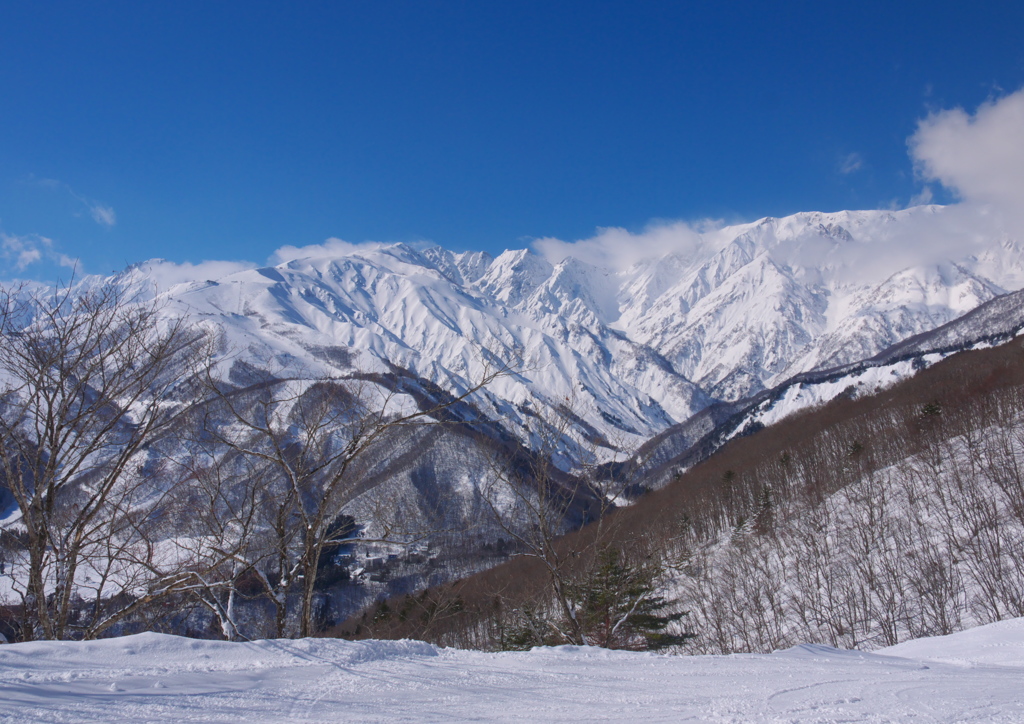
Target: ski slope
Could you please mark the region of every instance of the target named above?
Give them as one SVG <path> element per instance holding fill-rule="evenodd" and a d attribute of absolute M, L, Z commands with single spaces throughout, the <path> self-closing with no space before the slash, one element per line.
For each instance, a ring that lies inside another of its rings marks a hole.
<path fill-rule="evenodd" d="M 489 653 L 443 649 L 413 641 L 276 640 L 239 643 L 201 641 L 151 633 L 93 642 L 25 643 L 0 647 L 0 722 L 254 722 L 553 721 L 852 722 L 1022 722 L 1024 713 L 1024 619 L 1014 619 L 945 637 L 913 641 L 871 654 L 807 644 L 769 655 L 667 656 L 564 646 L 521 653 Z"/>

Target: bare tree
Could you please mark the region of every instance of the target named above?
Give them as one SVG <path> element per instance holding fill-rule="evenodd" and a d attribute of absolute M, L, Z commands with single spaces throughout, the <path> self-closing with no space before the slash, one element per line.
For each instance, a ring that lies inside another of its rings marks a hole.
<path fill-rule="evenodd" d="M 418 386 L 404 387 L 401 378 L 330 378 L 304 379 L 278 377 L 263 370 L 261 382 L 243 389 L 230 388 L 210 373 L 206 382 L 213 399 L 204 409 L 203 431 L 222 448 L 221 459 L 228 457 L 244 461 L 246 485 L 250 486 L 261 522 L 253 531 L 263 543 L 232 554 L 258 579 L 276 608 L 275 635 L 287 635 L 287 614 L 294 609 L 299 637 L 313 634 L 316 627 L 316 587 L 322 556 L 353 540 L 351 527 L 343 523 L 342 510 L 365 491 L 360 463 L 375 445 L 383 445 L 405 426 L 442 423 L 453 408 L 507 370 L 501 367 L 485 373 L 481 379 L 456 396 Z M 289 604 L 297 591 L 298 606 Z M 386 531 L 382 540 L 395 540 Z"/>
<path fill-rule="evenodd" d="M 567 401 L 552 419 L 537 418 L 531 433 L 533 450 L 520 450 L 493 461 L 491 480 L 483 493 L 494 523 L 516 544 L 519 554 L 536 559 L 545 569 L 556 614 L 543 620 L 561 642 L 582 645 L 589 644 L 585 624 L 580 614 L 580 599 L 572 594 L 574 581 L 607 545 L 613 523 L 606 517 L 629 485 L 630 477 L 621 463 L 597 464 L 595 452 L 602 440 L 581 438 L 575 431 L 578 418 L 572 409 L 571 400 Z M 593 522 L 587 531 L 570 540 L 564 537 L 565 533 Z M 569 470 L 559 468 L 557 461 L 582 460 Z M 534 627 L 541 611 L 531 610 L 529 624 Z"/>
<path fill-rule="evenodd" d="M 182 430 L 186 440 L 185 449 L 174 462 L 182 484 L 174 487 L 172 508 L 176 546 L 199 564 L 192 567 L 193 578 L 189 589 L 196 600 L 214 616 L 225 639 L 230 641 L 243 637 L 239 613 L 240 585 L 243 580 L 258 576 L 272 552 L 265 539 L 271 534 L 266 525 L 267 489 L 260 482 L 261 469 L 251 466 L 251 460 L 238 456 L 233 459 L 217 459 L 215 447 L 204 444 L 195 426 L 202 416 L 190 415 Z"/>
<path fill-rule="evenodd" d="M 0 290 L 0 483 L 10 491 L 19 511 L 8 532 L 24 543 L 10 571 L 23 605 L 22 635 L 27 638 L 60 639 L 75 636 L 95 637 L 155 598 L 185 585 L 180 558 L 154 542 L 155 511 L 164 502 L 166 492 L 154 483 L 160 471 L 152 451 L 190 395 L 185 391 L 204 359 L 204 338 L 185 318 L 165 318 L 156 303 L 140 301 L 127 284 L 108 282 L 82 290 L 69 286 L 34 292 L 24 288 Z M 82 595 L 93 598 L 86 620 L 77 620 L 83 608 Z"/>

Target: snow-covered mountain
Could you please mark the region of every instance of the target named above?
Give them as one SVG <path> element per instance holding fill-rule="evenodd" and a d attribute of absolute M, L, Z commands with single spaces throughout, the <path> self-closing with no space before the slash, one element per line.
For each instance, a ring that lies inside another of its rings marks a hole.
<path fill-rule="evenodd" d="M 681 424 L 670 427 L 641 446 L 634 458 L 634 470 L 642 489 L 660 488 L 669 482 L 676 473 L 708 458 L 734 437 L 769 426 L 796 412 L 824 404 L 838 397 L 861 397 L 875 394 L 958 352 L 1004 344 L 1024 331 L 1024 289 L 994 298 L 955 320 L 904 340 L 869 358 L 797 374 L 772 387 L 738 401 L 716 403 Z"/>
<path fill-rule="evenodd" d="M 704 409 L 715 400 L 737 401 L 801 372 L 865 359 L 904 339 L 935 328 L 1008 291 L 1024 287 L 1024 256 L 1020 243 L 1008 237 L 968 238 L 951 253 L 921 253 L 908 266 L 900 263 L 908 247 L 928 250 L 928 230 L 941 226 L 943 208 L 931 206 L 898 211 L 807 213 L 716 229 L 681 251 L 666 250 L 623 269 L 597 267 L 572 255 L 559 259 L 524 250 L 508 251 L 495 258 L 480 252 L 454 253 L 439 247 L 416 249 L 403 244 L 358 246 L 173 287 L 165 293 L 175 308 L 224 326 L 229 350 L 277 369 L 375 371 L 397 365 L 449 388 L 464 389 L 496 366 L 509 363 L 515 372 L 491 384 L 477 406 L 523 436 L 531 421 L 569 408 L 578 417 L 580 434 L 606 448 L 635 445 Z"/>

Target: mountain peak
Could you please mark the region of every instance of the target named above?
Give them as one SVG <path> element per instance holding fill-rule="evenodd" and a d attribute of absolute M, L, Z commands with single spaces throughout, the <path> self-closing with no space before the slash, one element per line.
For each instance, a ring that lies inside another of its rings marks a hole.
<path fill-rule="evenodd" d="M 420 249 L 404 244 L 325 247 L 321 252 L 268 269 L 236 271 L 214 283 L 176 287 L 168 294 L 195 312 L 222 324 L 235 349 L 259 350 L 258 357 L 314 367 L 329 363 L 310 356 L 310 348 L 344 349 L 355 366 L 371 370 L 397 365 L 441 384 L 465 389 L 495 356 L 513 364 L 518 374 L 495 383 L 480 402 L 484 409 L 500 409 L 503 422 L 524 435 L 534 414 L 555 416 L 567 397 L 581 408 L 588 435 L 637 442 L 694 413 L 715 399 L 742 398 L 795 373 L 870 356 L 901 340 L 942 325 L 1006 290 L 1024 287 L 1024 264 L 1017 241 L 1001 236 L 983 239 L 978 233 L 951 259 L 929 250 L 929 234 L 943 217 L 940 206 L 896 211 L 810 212 L 717 229 L 686 250 L 666 248 L 622 271 L 596 265 L 591 254 L 567 255 L 556 264 L 526 249 L 509 250 L 493 258 L 482 252 L 453 252 L 438 246 Z"/>

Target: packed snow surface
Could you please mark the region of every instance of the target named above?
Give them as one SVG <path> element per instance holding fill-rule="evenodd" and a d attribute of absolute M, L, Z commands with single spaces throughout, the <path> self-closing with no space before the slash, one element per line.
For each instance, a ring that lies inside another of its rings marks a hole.
<path fill-rule="evenodd" d="M 1024 619 L 1015 619 L 944 637 L 914 641 L 871 654 L 807 644 L 769 655 L 667 656 L 574 647 L 539 649 L 523 653 L 489 653 L 444 649 L 413 641 L 346 641 L 326 639 L 240 643 L 201 641 L 151 633 L 87 643 L 25 643 L 0 647 L 0 720 L 15 722 L 157 722 L 522 721 L 619 720 L 731 722 L 1024 722 Z"/>

